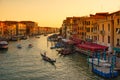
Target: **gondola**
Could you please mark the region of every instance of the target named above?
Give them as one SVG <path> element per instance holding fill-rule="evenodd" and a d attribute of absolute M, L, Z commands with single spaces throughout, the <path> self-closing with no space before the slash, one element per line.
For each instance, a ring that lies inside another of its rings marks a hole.
<path fill-rule="evenodd" d="M 43 54 L 41 54 L 43 60 L 47 61 L 51 63 L 53 63 L 57 61 L 54 59 L 52 59 Z"/>

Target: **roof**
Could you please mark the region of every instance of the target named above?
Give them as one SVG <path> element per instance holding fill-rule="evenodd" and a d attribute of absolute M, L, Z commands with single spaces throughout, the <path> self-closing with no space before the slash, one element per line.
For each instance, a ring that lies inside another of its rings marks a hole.
<path fill-rule="evenodd" d="M 118 10 L 118 11 L 110 13 L 110 15 L 112 15 L 120 12 L 120 10 Z"/>

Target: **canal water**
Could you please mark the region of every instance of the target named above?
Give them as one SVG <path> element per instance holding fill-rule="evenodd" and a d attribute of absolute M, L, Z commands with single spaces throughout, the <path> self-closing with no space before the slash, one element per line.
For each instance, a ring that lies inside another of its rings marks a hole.
<path fill-rule="evenodd" d="M 102 78 L 91 72 L 91 68 L 89 67 L 88 66 L 87 61 L 87 57 L 78 53 L 74 53 L 66 56 L 62 56 L 58 54 L 56 50 L 54 49 L 51 50 L 50 47 L 52 44 L 49 42 L 47 42 L 47 36 L 45 36 L 41 35 L 40 38 L 33 38 L 33 37 L 26 40 L 24 40 L 17 42 L 9 42 L 9 47 L 8 51 L 0 51 L 0 80 L 108 80 L 103 78 Z M 46 52 L 49 57 L 56 59 L 56 63 L 54 65 L 49 63 L 49 62 L 44 61 L 40 55 L 40 51 L 41 53 Z M 20 49 L 16 48 L 16 47 L 18 43 L 22 44 L 22 49 Z M 28 44 L 33 44 L 34 47 L 32 48 L 28 48 Z M 120 80 L 120 77 L 115 78 L 110 80 Z"/>

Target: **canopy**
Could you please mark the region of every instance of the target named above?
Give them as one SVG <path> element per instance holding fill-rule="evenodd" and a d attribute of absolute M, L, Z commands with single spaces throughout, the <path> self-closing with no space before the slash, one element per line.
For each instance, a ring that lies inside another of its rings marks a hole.
<path fill-rule="evenodd" d="M 101 45 L 93 43 L 85 43 L 83 44 L 78 44 L 77 47 L 80 48 L 89 50 L 94 51 L 103 50 L 103 51 L 108 49 L 108 47 L 106 46 Z"/>

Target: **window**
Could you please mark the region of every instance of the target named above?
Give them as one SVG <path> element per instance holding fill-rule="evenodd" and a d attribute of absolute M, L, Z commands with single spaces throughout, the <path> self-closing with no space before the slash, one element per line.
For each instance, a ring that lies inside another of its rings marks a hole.
<path fill-rule="evenodd" d="M 119 46 L 119 39 L 117 39 L 117 46 Z"/>
<path fill-rule="evenodd" d="M 108 32 L 110 32 L 110 24 L 108 24 Z"/>
<path fill-rule="evenodd" d="M 104 36 L 102 36 L 102 42 L 104 42 Z"/>
<path fill-rule="evenodd" d="M 90 22 L 89 20 L 89 24 L 90 26 Z"/>
<path fill-rule="evenodd" d="M 108 36 L 108 43 L 110 43 L 110 36 Z"/>
<path fill-rule="evenodd" d="M 117 23 L 119 26 L 120 22 L 119 19 L 117 19 Z"/>
<path fill-rule="evenodd" d="M 99 40 L 99 34 L 98 36 L 98 42 Z"/>
<path fill-rule="evenodd" d="M 102 30 L 104 30 L 104 24 L 102 24 Z"/>
<path fill-rule="evenodd" d="M 91 28 L 91 32 L 95 31 L 93 30 L 95 29 Z"/>
<path fill-rule="evenodd" d="M 116 28 L 116 33 L 119 34 L 120 34 L 120 28 Z"/>
<path fill-rule="evenodd" d="M 89 32 L 90 32 L 90 28 L 86 28 L 86 31 Z"/>
<path fill-rule="evenodd" d="M 98 32 L 99 30 L 99 25 L 97 26 L 98 28 Z"/>

